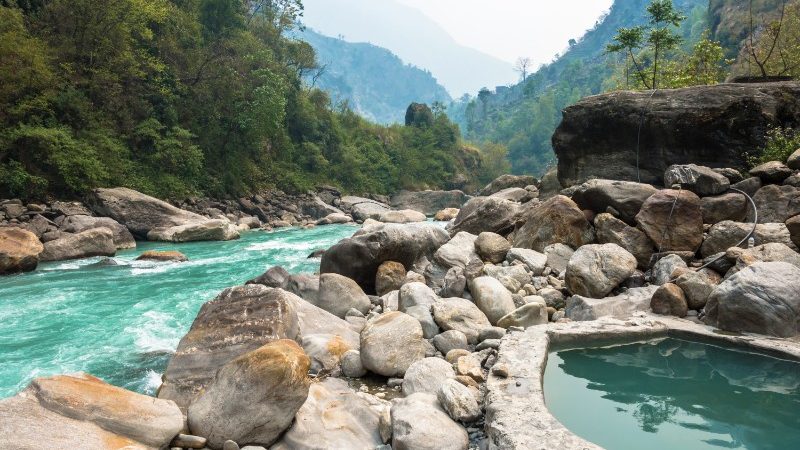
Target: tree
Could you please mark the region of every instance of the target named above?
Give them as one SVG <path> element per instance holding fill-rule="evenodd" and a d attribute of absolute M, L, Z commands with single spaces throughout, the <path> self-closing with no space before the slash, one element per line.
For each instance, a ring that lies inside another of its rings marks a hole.
<path fill-rule="evenodd" d="M 527 80 L 528 73 L 532 66 L 533 62 L 530 57 L 519 57 L 516 62 L 514 68 L 520 75 L 523 82 Z"/>
<path fill-rule="evenodd" d="M 707 85 L 716 84 L 724 80 L 727 71 L 726 66 L 731 63 L 725 59 L 723 46 L 718 42 L 710 40 L 707 31 L 694 46 L 689 54 L 665 63 L 662 78 L 662 85 L 671 88 L 676 88 L 699 85 Z"/>
<path fill-rule="evenodd" d="M 434 115 L 431 109 L 426 104 L 416 103 L 411 103 L 407 109 L 405 117 L 405 126 L 424 127 L 429 127 L 433 125 L 434 121 Z"/>
<path fill-rule="evenodd" d="M 779 9 L 780 13 L 778 19 L 770 23 L 764 23 L 756 28 L 753 0 L 749 2 L 749 33 L 743 51 L 746 56 L 746 62 L 749 67 L 756 66 L 762 79 L 766 79 L 772 74 L 781 76 L 791 72 L 797 66 L 797 61 L 791 61 L 791 48 L 798 46 L 796 30 L 784 30 L 785 19 L 791 27 L 793 18 L 796 23 L 797 9 L 799 3 L 794 3 L 788 10 L 789 16 L 787 21 L 787 0 L 783 0 Z M 793 38 L 785 39 L 785 34 L 792 34 L 796 33 Z M 781 60 L 775 63 L 773 57 L 777 57 Z"/>
<path fill-rule="evenodd" d="M 672 0 L 653 0 L 647 7 L 648 17 L 648 25 L 629 28 L 620 28 L 612 44 L 607 45 L 607 52 L 612 53 L 625 52 L 632 63 L 639 78 L 647 89 L 658 89 L 659 65 L 665 54 L 679 45 L 682 39 L 675 31 L 686 18 L 675 10 Z M 643 59 L 646 55 L 650 61 L 649 68 Z"/>

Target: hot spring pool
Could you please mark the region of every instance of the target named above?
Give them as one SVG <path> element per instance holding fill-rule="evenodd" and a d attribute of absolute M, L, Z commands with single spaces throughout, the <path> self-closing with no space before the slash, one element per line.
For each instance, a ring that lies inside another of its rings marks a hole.
<path fill-rule="evenodd" d="M 544 376 L 544 389 L 547 406 L 553 415 L 572 432 L 609 450 L 625 450 L 772 449 L 779 450 L 800 449 L 800 363 L 718 346 L 669 338 L 610 347 L 571 349 L 550 353 Z"/>

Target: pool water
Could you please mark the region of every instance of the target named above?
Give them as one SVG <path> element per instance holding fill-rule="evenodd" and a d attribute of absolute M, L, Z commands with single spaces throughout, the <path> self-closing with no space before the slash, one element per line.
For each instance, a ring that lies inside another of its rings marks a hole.
<path fill-rule="evenodd" d="M 187 332 L 201 305 L 228 287 L 242 284 L 274 265 L 281 265 L 292 273 L 315 272 L 319 267 L 319 259 L 306 259 L 312 251 L 326 248 L 355 232 L 358 228 L 347 225 L 331 225 L 309 229 L 289 229 L 273 232 L 253 231 L 235 241 L 176 244 L 140 242 L 137 249 L 119 252 L 111 265 L 99 258 L 41 264 L 36 271 L 24 274 L 0 277 L 0 398 L 11 396 L 26 386 L 33 377 L 80 371 L 85 371 L 116 385 L 151 395 L 160 384 L 160 376 L 182 336 Z M 189 262 L 173 263 L 133 261 L 144 250 L 177 250 L 188 256 Z"/>
<path fill-rule="evenodd" d="M 734 349 L 669 338 L 655 341 L 602 348 L 572 349 L 550 353 L 545 373 L 544 387 L 547 406 L 554 416 L 574 433 L 609 450 L 627 450 L 772 449 L 777 450 L 800 449 L 800 363 L 770 357 Z"/>

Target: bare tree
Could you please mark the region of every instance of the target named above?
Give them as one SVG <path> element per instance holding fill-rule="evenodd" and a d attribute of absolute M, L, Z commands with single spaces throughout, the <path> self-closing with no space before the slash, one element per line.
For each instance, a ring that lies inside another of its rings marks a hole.
<path fill-rule="evenodd" d="M 763 29 L 757 42 L 756 37 L 756 29 L 754 25 L 753 0 L 750 0 L 749 7 L 750 32 L 745 47 L 749 62 L 753 62 L 758 68 L 762 78 L 766 80 L 768 76 L 767 67 L 769 61 L 778 49 L 787 5 L 787 0 L 782 1 L 779 19 L 775 22 L 771 24 L 764 23 L 762 26 Z M 765 48 L 760 45 L 766 43 Z"/>
<path fill-rule="evenodd" d="M 523 82 L 526 81 L 529 71 L 533 64 L 532 58 L 528 57 L 521 57 L 517 59 L 514 68 L 514 70 L 520 73 Z"/>

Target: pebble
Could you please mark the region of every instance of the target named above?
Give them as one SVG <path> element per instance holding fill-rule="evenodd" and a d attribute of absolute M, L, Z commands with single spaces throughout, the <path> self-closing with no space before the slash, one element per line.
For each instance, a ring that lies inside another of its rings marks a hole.
<path fill-rule="evenodd" d="M 403 378 L 389 378 L 386 384 L 390 387 L 397 387 L 401 386 L 403 382 Z"/>
<path fill-rule="evenodd" d="M 498 364 L 492 367 L 492 372 L 495 376 L 503 378 L 507 378 L 509 375 L 508 367 L 504 364 Z"/>

